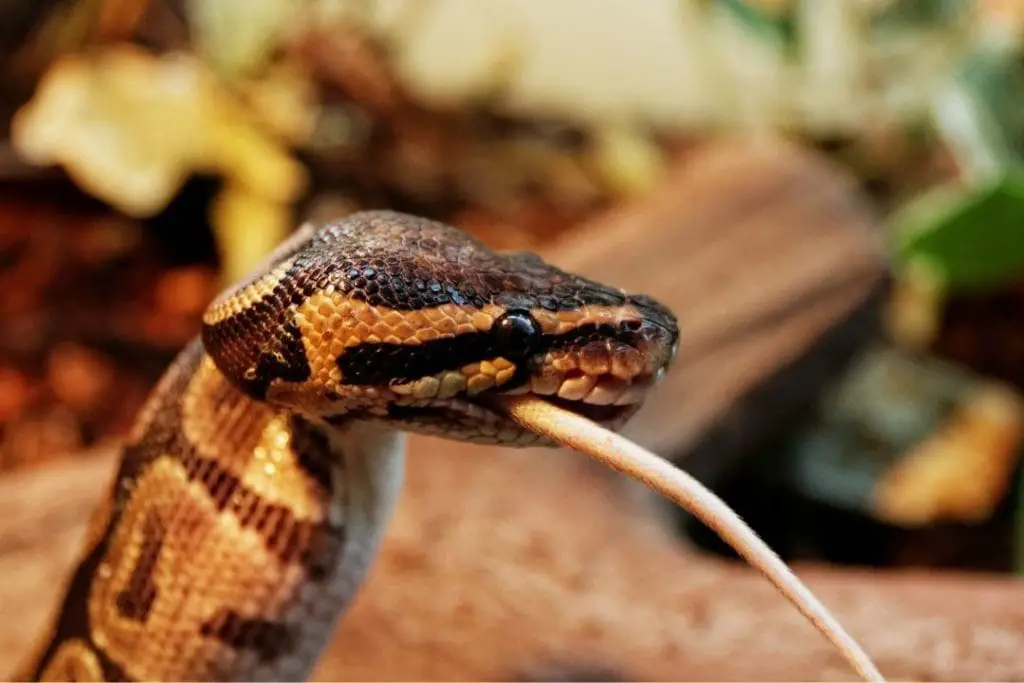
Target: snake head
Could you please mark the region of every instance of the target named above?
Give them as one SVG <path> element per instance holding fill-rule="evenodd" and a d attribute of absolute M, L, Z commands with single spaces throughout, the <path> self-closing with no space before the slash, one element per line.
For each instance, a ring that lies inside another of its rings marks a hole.
<path fill-rule="evenodd" d="M 617 429 L 641 406 L 650 388 L 660 382 L 676 353 L 679 327 L 670 311 L 649 296 L 634 294 L 559 270 L 530 252 L 498 253 L 453 226 L 385 210 L 358 213 L 316 229 L 307 225 L 275 251 L 250 279 L 221 293 L 204 314 L 203 344 L 220 371 L 247 395 L 333 423 L 354 419 L 386 420 L 403 429 L 462 440 L 509 445 L 537 444 L 541 439 L 485 406 L 489 395 L 531 393 L 588 417 L 606 428 Z"/>

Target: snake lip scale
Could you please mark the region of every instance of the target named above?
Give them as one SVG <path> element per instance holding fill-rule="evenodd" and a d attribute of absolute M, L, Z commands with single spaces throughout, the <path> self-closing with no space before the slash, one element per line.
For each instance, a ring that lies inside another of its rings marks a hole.
<path fill-rule="evenodd" d="M 559 270 L 529 252 L 498 253 L 453 226 L 391 211 L 366 211 L 320 226 L 304 225 L 255 268 L 250 277 L 220 293 L 204 313 L 201 335 L 184 348 L 152 391 L 128 435 L 110 491 L 90 521 L 85 547 L 44 640 L 16 678 L 36 680 L 303 680 L 309 677 L 378 551 L 403 481 L 406 432 L 419 432 L 457 440 L 516 447 L 552 444 L 487 405 L 494 395 L 529 393 L 616 430 L 639 409 L 676 356 L 679 332 L 674 315 L 657 301 Z"/>

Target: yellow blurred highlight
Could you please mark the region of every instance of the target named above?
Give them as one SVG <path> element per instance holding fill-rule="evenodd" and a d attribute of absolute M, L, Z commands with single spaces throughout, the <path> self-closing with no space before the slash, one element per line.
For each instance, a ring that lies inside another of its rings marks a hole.
<path fill-rule="evenodd" d="M 293 158 L 285 142 L 266 129 L 262 121 L 228 91 L 199 59 L 183 53 L 155 56 L 130 46 L 114 46 L 95 56 L 66 56 L 48 70 L 34 96 L 14 117 L 11 137 L 14 148 L 29 164 L 63 166 L 71 178 L 86 191 L 133 217 L 148 217 L 163 209 L 193 172 L 220 174 L 227 182 L 226 196 L 218 200 L 215 223 L 225 262 L 225 277 L 232 280 L 261 258 L 255 251 L 280 239 L 282 217 L 308 183 L 305 168 Z M 297 114 L 304 102 L 288 104 L 290 95 L 309 103 L 308 94 L 299 87 L 266 90 L 262 98 L 272 98 L 293 123 L 283 126 L 299 137 L 306 125 Z M 231 222 L 245 219 L 240 226 Z"/>
<path fill-rule="evenodd" d="M 291 213 L 287 205 L 250 193 L 243 186 L 229 185 L 213 201 L 211 220 L 215 231 L 221 256 L 221 280 L 226 283 L 237 281 L 243 277 L 291 232 Z"/>

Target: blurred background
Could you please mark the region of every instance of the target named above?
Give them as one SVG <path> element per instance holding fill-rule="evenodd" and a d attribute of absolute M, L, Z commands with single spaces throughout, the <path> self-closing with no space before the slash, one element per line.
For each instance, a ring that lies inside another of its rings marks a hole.
<path fill-rule="evenodd" d="M 1024 71 L 1020 46 L 1024 6 L 1019 0 L 561 0 L 388 0 L 10 0 L 0 3 L 0 118 L 4 124 L 0 158 L 0 482 L 30 472 L 73 472 L 75 460 L 123 436 L 154 381 L 199 326 L 201 311 L 221 286 L 240 277 L 302 221 L 335 218 L 362 208 L 394 208 L 450 222 L 503 249 L 530 249 L 561 266 L 653 294 L 677 311 L 683 332 L 678 369 L 627 433 L 693 472 L 727 499 L 784 558 L 887 572 L 916 568 L 1009 577 L 1024 571 L 1024 487 L 1019 458 L 1024 440 Z M 729 549 L 681 513 L 673 528 L 700 553 L 734 559 Z M 45 519 L 54 497 L 41 492 L 24 513 Z"/>

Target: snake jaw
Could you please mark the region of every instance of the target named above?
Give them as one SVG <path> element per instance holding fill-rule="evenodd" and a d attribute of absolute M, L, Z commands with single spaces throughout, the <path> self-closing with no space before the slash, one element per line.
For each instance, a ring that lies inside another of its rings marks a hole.
<path fill-rule="evenodd" d="M 391 385 L 390 390 L 397 395 L 388 411 L 388 418 L 409 430 L 452 438 L 506 445 L 538 445 L 537 437 L 526 433 L 502 412 L 492 410 L 490 399 L 497 396 L 530 394 L 578 414 L 610 430 L 618 430 L 640 409 L 650 390 L 662 380 L 675 355 L 677 340 L 675 331 L 650 319 L 644 319 L 629 327 L 610 327 L 605 330 L 590 331 L 577 343 L 551 346 L 517 362 L 503 356 L 464 365 L 456 369 Z"/>
<path fill-rule="evenodd" d="M 664 378 L 667 366 L 663 365 L 651 373 L 643 372 L 627 380 L 609 373 L 594 376 L 582 374 L 578 371 L 557 374 L 547 371 L 506 389 L 498 387 L 472 395 L 464 394 L 447 398 L 406 396 L 397 396 L 388 411 L 387 420 L 398 423 L 410 431 L 448 438 L 513 447 L 551 445 L 547 438 L 526 431 L 502 412 L 495 410 L 490 402 L 493 397 L 529 394 L 576 413 L 609 430 L 617 431 L 641 408 L 650 390 Z"/>
<path fill-rule="evenodd" d="M 596 376 L 575 374 L 564 378 L 556 390 L 550 393 L 545 386 L 531 392 L 543 399 L 579 414 L 608 429 L 616 430 L 623 426 L 642 406 L 652 388 L 662 381 L 666 373 L 666 367 L 660 367 L 651 374 L 644 373 L 625 380 L 615 375 L 605 374 Z"/>
<path fill-rule="evenodd" d="M 403 378 L 385 387 L 352 385 L 332 402 L 320 397 L 302 402 L 313 412 L 328 405 L 332 420 L 343 422 L 354 417 L 386 421 L 412 432 L 493 445 L 518 446 L 552 445 L 547 439 L 528 432 L 490 404 L 493 396 L 530 394 L 589 419 L 607 430 L 617 431 L 640 409 L 650 390 L 662 380 L 675 354 L 676 332 L 651 321 L 644 321 L 623 333 L 617 327 L 604 334 L 590 332 L 581 343 L 550 347 L 516 363 L 500 355 L 419 378 Z M 270 394 L 287 405 L 298 405 L 297 397 L 285 394 L 275 385 Z"/>

